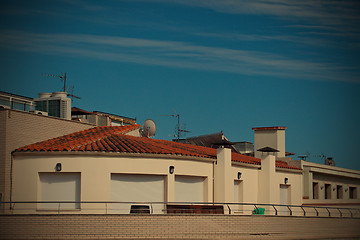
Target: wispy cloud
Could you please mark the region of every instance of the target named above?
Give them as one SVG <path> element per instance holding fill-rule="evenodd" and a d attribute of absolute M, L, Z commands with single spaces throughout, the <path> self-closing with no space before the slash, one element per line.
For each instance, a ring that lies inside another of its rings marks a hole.
<path fill-rule="evenodd" d="M 295 35 L 268 35 L 252 34 L 230 33 L 231 32 L 213 33 L 199 32 L 194 34 L 205 37 L 219 38 L 225 40 L 230 40 L 240 42 L 238 41 L 261 42 L 271 41 L 284 42 L 291 42 L 297 44 L 316 46 L 321 48 L 326 47 L 326 48 L 333 47 L 341 47 L 338 42 L 325 38 L 312 37 L 307 34 L 304 36 L 300 36 L 303 34 Z M 322 35 L 319 33 L 312 33 L 315 35 Z M 327 35 L 324 32 L 323 35 Z"/>
<path fill-rule="evenodd" d="M 216 0 L 196 0 L 192 1 L 184 0 L 174 0 L 170 2 L 180 4 L 196 7 L 201 7 L 213 9 L 215 11 L 236 14 L 251 14 L 284 16 L 299 17 L 323 19 L 327 21 L 333 20 L 335 22 L 338 18 L 349 19 L 355 19 L 359 20 L 359 16 L 358 13 L 360 5 L 359 1 L 347 1 L 335 0 L 331 1 L 325 0 L 320 0 L 316 1 L 310 0 L 295 0 L 291 1 L 285 0 L 244 0 L 240 1 L 236 0 L 224 0 L 220 1 Z M 155 2 L 169 2 L 165 0 L 142 0 L 148 2 L 150 1 Z"/>
<path fill-rule="evenodd" d="M 164 0 L 138 0 L 136 1 L 155 2 L 161 2 L 165 4 L 179 4 L 194 7 L 208 8 L 218 12 L 233 14 L 264 15 L 286 18 L 291 22 L 297 19 L 308 22 L 308 26 L 315 25 L 322 28 L 330 28 L 330 27 L 339 31 L 352 31 L 359 32 L 358 28 L 360 19 L 360 2 L 348 0 L 349 1 L 334 0 L 330 1 L 326 0 L 320 0 L 316 1 L 310 0 L 295 0 L 291 1 L 285 0 L 223 0 L 195 0 L 191 1 L 185 0 L 174 0 L 170 1 Z"/>
<path fill-rule="evenodd" d="M 323 80 L 359 82 L 356 76 L 359 73 L 352 69 L 334 64 L 316 61 L 307 61 L 294 59 L 274 54 L 258 51 L 253 51 L 216 47 L 211 47 L 176 41 L 163 41 L 135 38 L 107 36 L 74 34 L 42 34 L 17 31 L 9 31 L 3 33 L 0 42 L 2 47 L 16 49 L 14 50 L 33 52 L 44 54 L 61 55 L 69 57 L 82 57 L 119 62 L 126 62 L 147 65 L 154 65 L 187 69 L 193 69 L 209 71 L 216 71 L 257 76 L 271 76 L 292 79 Z"/>

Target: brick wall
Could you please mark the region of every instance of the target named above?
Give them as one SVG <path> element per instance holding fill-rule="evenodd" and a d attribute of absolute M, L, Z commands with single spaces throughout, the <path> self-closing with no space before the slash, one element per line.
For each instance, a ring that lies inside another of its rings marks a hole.
<path fill-rule="evenodd" d="M 355 238 L 360 237 L 360 218 L 322 218 L 300 217 L 222 215 L 0 215 L 0 239 L 125 239 L 140 238 L 157 239 L 161 238 L 170 239 L 264 239 L 301 239 L 324 238 Z"/>
<path fill-rule="evenodd" d="M 21 111 L 0 109 L 0 191 L 3 195 L 3 201 L 9 201 L 10 185 L 11 154 L 12 151 L 22 146 L 49 139 L 74 132 L 84 130 L 93 127 L 93 125 L 52 117 L 43 116 Z"/>
<path fill-rule="evenodd" d="M 0 201 L 3 201 L 4 199 L 3 195 L 5 190 L 5 172 L 9 167 L 7 163 L 6 165 L 6 158 L 5 154 L 6 150 L 6 128 L 7 118 L 5 117 L 6 115 L 6 111 L 0 111 L 0 191 L 1 197 Z M 0 208 L 1 210 L 1 206 Z"/>

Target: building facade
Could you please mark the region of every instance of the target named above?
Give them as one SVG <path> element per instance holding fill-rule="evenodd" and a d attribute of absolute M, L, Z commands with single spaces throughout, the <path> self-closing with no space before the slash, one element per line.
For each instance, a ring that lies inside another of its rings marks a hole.
<path fill-rule="evenodd" d="M 221 147 L 216 149 L 162 140 L 158 140 L 140 136 L 140 124 L 120 127 L 97 127 L 24 147 L 18 149 L 13 153 L 14 167 L 13 201 L 70 201 L 72 204 L 42 203 L 17 207 L 26 210 L 36 209 L 38 213 L 63 210 L 90 213 L 109 211 L 116 213 L 129 213 L 134 202 L 149 202 L 160 203 L 148 205 L 154 213 L 164 213 L 169 205 L 176 203 L 188 204 L 193 203 L 230 203 L 229 212 L 237 214 L 249 214 L 254 207 L 240 206 L 235 203 L 286 204 L 301 205 L 302 172 L 300 168 L 289 166 L 285 162 L 277 161 L 273 155 L 263 155 L 260 159 L 233 152 L 229 148 Z M 102 202 L 124 202 L 121 204 L 114 203 L 104 207 Z M 97 204 L 85 202 L 99 202 Z"/>
<path fill-rule="evenodd" d="M 4 109 L 0 109 L 0 196 L 2 201 L 11 201 L 10 195 L 12 182 L 11 178 L 12 174 L 12 157 L 11 153 L 16 149 L 22 146 L 49 139 L 82 130 L 94 127 L 94 125 L 57 118 L 19 110 L 2 108 Z M 2 209 L 5 206 L 1 206 Z"/>
<path fill-rule="evenodd" d="M 304 184 L 303 187 L 303 201 L 304 205 L 328 206 L 349 207 L 359 207 L 359 194 L 358 192 L 360 188 L 360 172 L 358 171 L 327 165 L 309 162 L 300 159 L 301 168 L 304 170 L 303 179 Z"/>
<path fill-rule="evenodd" d="M 246 203 L 309 206 L 322 206 L 359 207 L 360 199 L 358 195 L 360 172 L 356 171 L 302 161 L 294 161 L 285 156 L 285 127 L 255 128 L 255 146 L 260 149 L 269 148 L 274 152 L 257 152 L 257 158 L 236 153 L 229 148 L 220 145 L 218 149 L 149 138 L 141 136 L 141 125 L 136 125 L 94 127 L 66 135 L 21 147 L 12 152 L 11 157 L 13 165 L 9 180 L 12 184 L 10 188 L 10 199 L 15 202 L 32 201 L 38 203 L 17 205 L 17 209 L 21 209 L 25 212 L 47 213 L 51 212 L 80 213 L 129 213 L 135 205 L 143 205 L 154 213 L 166 213 L 171 206 L 182 204 L 183 209 L 195 204 L 225 204 L 229 208 L 221 210 L 233 214 L 250 214 L 255 207 Z M 286 206 L 277 208 L 278 214 L 288 213 Z M 274 211 L 273 207 L 265 207 L 265 211 Z"/>

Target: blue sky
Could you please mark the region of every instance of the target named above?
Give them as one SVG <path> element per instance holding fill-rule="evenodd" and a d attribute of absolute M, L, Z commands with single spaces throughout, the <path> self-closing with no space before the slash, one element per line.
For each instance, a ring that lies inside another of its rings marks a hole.
<path fill-rule="evenodd" d="M 39 92 L 61 91 L 62 85 L 59 79 L 43 75 L 67 73 L 69 85 L 74 87 L 74 94 L 80 96 L 82 100 L 74 100 L 73 105 L 90 111 L 97 110 L 136 118 L 141 125 L 146 118 L 154 118 L 158 128 L 156 139 L 173 139 L 176 122 L 175 118 L 162 115 L 180 114 L 183 127 L 190 131 L 185 137 L 214 133 L 222 130 L 231 141 L 253 141 L 252 127 L 271 126 L 287 126 L 286 137 L 286 150 L 302 155 L 309 151 L 313 162 L 323 162 L 317 155 L 323 154 L 334 157 L 337 166 L 360 170 L 357 150 L 360 145 L 360 29 L 360 3 L 356 1 L 343 1 L 227 0 L 123 0 L 89 1 L 56 0 L 6 1 L 0 0 L 0 52 L 1 90 L 35 98 Z"/>

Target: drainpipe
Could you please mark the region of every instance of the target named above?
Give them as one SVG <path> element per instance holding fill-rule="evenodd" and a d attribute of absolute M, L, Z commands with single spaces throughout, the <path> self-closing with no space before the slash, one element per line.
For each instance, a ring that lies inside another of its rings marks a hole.
<path fill-rule="evenodd" d="M 213 186 L 212 191 L 212 202 L 215 203 L 215 165 L 217 164 L 217 160 L 213 162 L 213 172 L 212 181 L 213 185 L 212 188 Z"/>
<path fill-rule="evenodd" d="M 10 209 L 12 209 L 12 193 L 13 177 L 13 152 L 11 152 L 11 159 L 10 174 L 10 191 L 9 196 L 10 194 L 9 198 L 10 204 Z"/>

